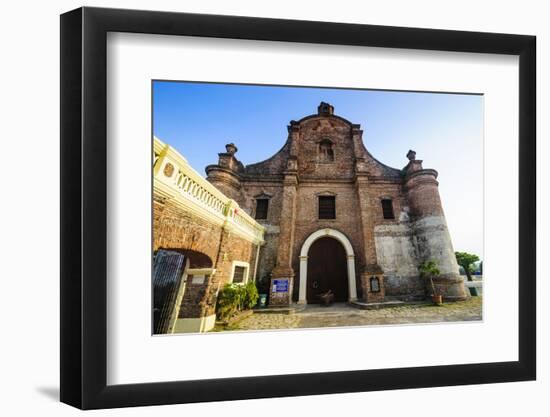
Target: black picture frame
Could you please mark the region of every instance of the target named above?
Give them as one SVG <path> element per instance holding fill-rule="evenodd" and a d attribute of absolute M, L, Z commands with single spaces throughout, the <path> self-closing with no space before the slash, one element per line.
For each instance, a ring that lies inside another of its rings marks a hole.
<path fill-rule="evenodd" d="M 536 40 L 534 36 L 302 21 L 162 12 L 93 8 L 85 7 L 63 14 L 61 18 L 61 307 L 61 401 L 82 409 L 89 409 L 321 394 L 534 380 L 536 376 L 536 143 L 535 119 L 536 97 Z M 107 214 L 107 180 L 106 41 L 108 32 L 120 32 L 328 44 L 517 55 L 519 59 L 519 275 L 519 361 L 507 362 L 334 372 L 118 385 L 107 386 L 106 300 Z"/>

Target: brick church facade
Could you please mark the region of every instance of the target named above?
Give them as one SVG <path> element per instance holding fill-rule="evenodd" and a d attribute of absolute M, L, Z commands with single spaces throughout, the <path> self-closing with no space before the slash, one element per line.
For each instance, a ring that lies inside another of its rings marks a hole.
<path fill-rule="evenodd" d="M 361 127 L 335 114 L 333 106 L 327 103 L 320 103 L 317 113 L 289 123 L 287 140 L 277 153 L 265 161 L 245 166 L 237 158 L 237 146 L 228 144 L 217 164 L 206 167 L 207 180 L 265 228 L 264 242 L 259 252 L 256 279 L 269 282 L 271 305 L 318 302 L 320 295 L 330 290 L 338 301 L 356 301 L 379 302 L 389 297 L 405 300 L 423 299 L 431 290 L 420 276 L 418 266 L 425 260 L 435 260 L 442 274 L 434 280 L 435 288 L 448 300 L 463 300 L 468 296 L 459 273 L 438 190 L 437 171 L 423 167 L 413 151 L 407 152 L 408 164 L 402 169 L 391 168 L 376 160 L 364 146 Z"/>

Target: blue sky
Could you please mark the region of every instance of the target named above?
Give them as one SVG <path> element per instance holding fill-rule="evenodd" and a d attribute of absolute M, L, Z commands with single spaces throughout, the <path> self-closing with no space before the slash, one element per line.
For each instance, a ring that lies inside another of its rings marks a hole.
<path fill-rule="evenodd" d="M 286 140 L 288 122 L 315 113 L 321 100 L 334 105 L 336 114 L 362 126 L 364 146 L 381 162 L 400 169 L 408 162 L 405 156 L 409 149 L 414 149 L 426 168 L 434 168 L 439 172 L 440 192 L 455 250 L 470 251 L 482 256 L 483 228 L 483 96 L 475 95 L 313 88 L 154 81 L 153 89 L 153 133 L 184 155 L 193 167 L 203 175 L 205 166 L 217 162 L 217 153 L 225 151 L 225 143 L 234 142 L 239 149 L 237 157 L 246 165 L 269 158 L 282 147 Z"/>

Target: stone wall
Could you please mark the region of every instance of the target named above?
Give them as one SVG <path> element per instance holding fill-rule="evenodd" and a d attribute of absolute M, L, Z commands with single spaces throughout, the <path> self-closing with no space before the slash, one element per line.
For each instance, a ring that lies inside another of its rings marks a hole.
<path fill-rule="evenodd" d="M 423 169 L 421 161 L 413 158 L 404 170 L 406 173 L 404 185 L 410 207 L 411 227 L 416 239 L 418 255 L 418 262 L 432 260 L 436 262 L 441 274 L 434 282 L 435 288 L 438 293 L 443 295 L 446 300 L 463 300 L 469 297 L 469 293 L 465 287 L 459 272 L 450 235 L 448 230 L 438 189 L 437 172 L 431 169 Z M 427 286 L 427 293 L 432 294 L 431 286 Z"/>
<path fill-rule="evenodd" d="M 197 251 L 208 256 L 213 264 L 217 258 L 222 231 L 221 227 L 198 217 L 172 203 L 165 198 L 154 194 L 153 203 L 153 251 L 160 249 L 181 249 Z M 204 266 L 206 265 L 191 265 L 191 267 Z"/>
<path fill-rule="evenodd" d="M 157 196 L 154 198 L 153 215 L 154 221 L 153 250 L 163 249 L 195 252 L 207 255 L 211 261 L 211 265 L 190 265 L 191 268 L 213 268 L 216 272 L 211 276 L 207 276 L 202 284 L 192 284 L 192 277 L 188 278 L 182 302 L 179 308 L 179 318 L 195 318 L 213 315 L 218 292 L 226 283 L 230 282 L 234 261 L 248 262 L 249 266 L 249 279 L 254 280 L 254 271 L 258 246 L 224 229 L 220 226 L 208 222 L 179 207 L 171 201 L 165 201 Z"/>
<path fill-rule="evenodd" d="M 355 172 L 354 168 L 355 156 L 352 142 L 350 125 L 342 119 L 334 117 L 330 118 L 322 118 L 316 117 L 308 120 L 304 120 L 300 125 L 300 145 L 297 152 L 298 164 L 298 173 L 301 178 L 315 177 L 316 178 L 326 178 L 353 179 Z M 330 141 L 334 158 L 332 162 L 322 160 L 319 156 L 319 147 L 322 140 Z"/>
<path fill-rule="evenodd" d="M 219 164 L 206 167 L 209 181 L 229 193 L 250 215 L 254 216 L 256 198 L 269 198 L 268 219 L 258 221 L 266 227 L 265 244 L 260 255 L 259 276 L 293 277 L 294 301 L 298 300 L 300 251 L 306 238 L 318 230 L 333 229 L 345 235 L 353 247 L 357 288 L 362 289 L 361 281 L 372 276 L 384 277 L 386 295 L 409 299 L 423 298 L 426 294 L 426 285 L 419 276 L 418 267 L 422 261 L 435 259 L 444 276 L 436 285 L 448 299 L 465 299 L 464 286 L 457 277 L 456 262 L 437 187 L 437 171 L 423 168 L 414 151 L 407 153 L 409 163 L 402 169 L 390 168 L 374 158 L 365 147 L 360 126 L 334 114 L 334 107 L 327 103 L 320 103 L 318 112 L 288 124 L 288 136 L 281 150 L 264 161 L 244 167 L 235 157 L 236 146 L 227 144 L 227 152 L 219 154 Z M 317 203 L 319 195 L 333 195 L 336 200 L 336 219 L 319 219 Z M 382 207 L 382 199 L 392 199 L 395 219 L 384 219 Z"/>
<path fill-rule="evenodd" d="M 257 276 L 259 280 L 268 280 L 272 272 L 276 265 L 279 234 L 279 226 L 266 225 L 266 232 L 264 236 L 265 243 L 261 248 L 260 253 Z"/>
<path fill-rule="evenodd" d="M 365 264 L 363 241 L 360 228 L 356 226 L 360 215 L 359 210 L 359 205 L 353 182 L 330 182 L 303 182 L 298 188 L 298 194 L 295 227 L 295 244 L 293 248 L 292 263 L 294 271 L 298 274 L 299 270 L 299 255 L 305 240 L 312 234 L 321 229 L 334 229 L 344 234 L 351 243 L 355 256 L 356 286 L 360 289 L 360 280 L 359 273 Z M 318 219 L 318 195 L 334 195 L 336 206 L 336 219 Z M 294 283 L 294 300 L 298 299 L 299 280 L 297 278 Z"/>
<path fill-rule="evenodd" d="M 395 296 L 404 299 L 422 299 L 425 295 L 425 290 L 423 282 L 418 275 L 418 252 L 416 238 L 410 224 L 407 222 L 405 223 L 386 225 L 377 225 L 375 228 L 375 239 L 377 250 L 378 263 L 382 268 L 384 272 L 386 295 L 391 296 Z"/>
<path fill-rule="evenodd" d="M 153 248 L 155 252 L 162 249 L 184 253 L 191 263 L 183 276 L 188 276 L 177 297 L 182 301 L 175 308 L 174 313 L 178 317 L 172 330 L 177 332 L 198 331 L 206 331 L 213 327 L 215 318 L 215 307 L 219 291 L 223 286 L 231 281 L 236 262 L 246 267 L 247 281 L 253 281 L 256 276 L 257 257 L 260 247 L 263 243 L 264 228 L 246 213 L 235 200 L 228 197 L 198 174 L 177 151 L 155 138 L 153 169 L 154 178 L 153 197 Z M 228 145 L 228 152 L 223 154 L 226 159 L 226 168 L 242 169 L 242 165 L 232 156 L 235 151 Z M 227 184 L 233 191 L 240 189 L 239 184 Z M 240 196 L 236 192 L 234 197 Z"/>
<path fill-rule="evenodd" d="M 256 203 L 256 198 L 260 197 L 269 199 L 267 215 L 267 219 L 257 219 L 256 221 L 265 227 L 264 238 L 265 242 L 261 249 L 257 275 L 259 279 L 267 279 L 276 265 L 280 228 L 280 223 L 282 215 L 282 198 L 283 188 L 282 183 L 264 182 L 248 182 L 243 185 L 238 202 L 241 207 L 253 217 L 255 217 Z"/>

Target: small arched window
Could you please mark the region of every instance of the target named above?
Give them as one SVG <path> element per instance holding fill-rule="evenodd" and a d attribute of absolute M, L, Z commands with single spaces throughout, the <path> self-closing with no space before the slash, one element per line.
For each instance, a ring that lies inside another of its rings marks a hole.
<path fill-rule="evenodd" d="M 319 161 L 322 162 L 333 162 L 334 160 L 334 156 L 333 143 L 328 139 L 323 139 L 319 144 Z"/>

